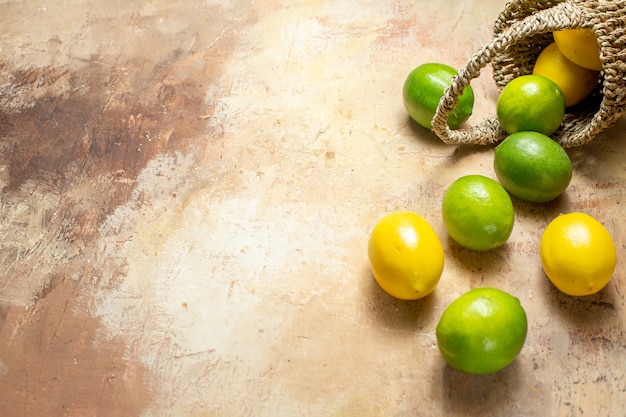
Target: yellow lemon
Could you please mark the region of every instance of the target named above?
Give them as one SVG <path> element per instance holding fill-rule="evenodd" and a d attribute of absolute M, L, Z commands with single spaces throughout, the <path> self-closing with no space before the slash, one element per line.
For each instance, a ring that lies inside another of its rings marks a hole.
<path fill-rule="evenodd" d="M 573 296 L 582 296 L 596 293 L 606 286 L 613 274 L 616 264 L 616 250 L 611 235 L 603 225 L 591 216 L 578 212 L 560 215 L 551 221 L 544 231 L 540 245 L 540 253 L 543 269 L 550 280 L 560 291 Z"/>
<path fill-rule="evenodd" d="M 377 223 L 372 232 L 368 244 L 368 254 L 372 272 L 380 287 L 389 294 L 397 298 L 405 300 L 414 300 L 424 297 L 432 292 L 438 284 L 443 270 L 444 260 L 443 248 L 437 234 L 426 220 L 417 214 L 410 212 L 394 212 L 384 217 Z"/>
<path fill-rule="evenodd" d="M 576 64 L 589 69 L 598 71 L 602 71 L 602 63 L 600 59 L 600 50 L 595 33 L 590 29 L 566 29 L 553 32 L 553 37 L 556 44 L 565 57 Z"/>
<path fill-rule="evenodd" d="M 600 71 L 589 69 L 576 64 L 565 57 L 555 43 L 552 43 L 543 50 L 536 61 L 533 70 L 533 74 L 543 76 L 549 79 L 559 86 L 565 99 L 566 108 L 572 106 L 580 102 L 589 95 L 598 84 Z"/>

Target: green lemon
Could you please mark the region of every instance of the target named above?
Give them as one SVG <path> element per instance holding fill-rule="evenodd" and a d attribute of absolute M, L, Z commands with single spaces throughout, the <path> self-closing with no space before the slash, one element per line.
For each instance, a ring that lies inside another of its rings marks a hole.
<path fill-rule="evenodd" d="M 546 77 L 531 74 L 514 78 L 504 87 L 499 96 L 496 107 L 497 117 L 503 129 L 510 134 L 522 131 L 535 131 L 549 136 L 556 131 L 561 124 L 565 113 L 565 99 L 558 85 Z"/>
<path fill-rule="evenodd" d="M 436 336 L 439 350 L 447 363 L 455 369 L 472 374 L 486 374 L 496 372 L 511 364 L 521 351 L 526 339 L 528 326 L 526 313 L 519 299 L 502 290 L 491 288 L 475 288 L 457 298 L 444 310 L 436 328 Z"/>
<path fill-rule="evenodd" d="M 494 169 L 499 180 L 505 189 L 513 195 L 523 200 L 531 202 L 546 202 L 552 200 L 562 194 L 569 185 L 572 175 L 572 167 L 570 159 L 565 150 L 556 142 L 543 134 L 535 132 L 519 132 L 509 136 L 495 148 L 494 159 Z"/>
<path fill-rule="evenodd" d="M 404 105 L 411 118 L 420 125 L 428 129 L 432 128 L 431 122 L 434 116 L 440 100 L 444 93 L 446 88 L 450 86 L 452 79 L 458 73 L 455 69 L 447 65 L 439 63 L 427 63 L 419 66 L 410 72 L 403 85 L 403 99 Z M 469 85 L 459 97 L 459 102 L 453 111 L 449 114 L 447 122 L 451 129 L 457 128 L 471 116 L 473 110 L 474 98 L 473 89 Z"/>
<path fill-rule="evenodd" d="M 510 197 L 506 190 L 495 180 L 479 175 L 468 175 L 458 179 L 449 186 L 444 195 L 442 206 L 442 214 L 445 226 L 450 236 L 458 243 L 468 249 L 479 251 L 489 250 L 500 246 L 505 243 L 511 234 L 514 222 L 514 208 Z"/>

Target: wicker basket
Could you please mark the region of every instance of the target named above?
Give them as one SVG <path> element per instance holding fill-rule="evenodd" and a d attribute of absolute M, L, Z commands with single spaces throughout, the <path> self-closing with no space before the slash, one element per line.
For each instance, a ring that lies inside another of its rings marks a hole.
<path fill-rule="evenodd" d="M 476 52 L 458 73 L 442 98 L 432 122 L 434 132 L 444 142 L 450 144 L 487 144 L 500 142 L 507 135 L 494 115 L 474 126 L 456 130 L 450 129 L 445 121 L 458 102 L 458 97 L 471 80 L 479 76 L 482 68 L 491 62 L 493 69 L 493 79 L 500 90 L 515 77 L 531 73 L 536 59 L 542 50 L 553 41 L 552 32 L 563 29 L 590 28 L 596 33 L 600 47 L 600 57 L 602 64 L 601 81 L 595 93 L 576 106 L 568 109 L 561 126 L 551 137 L 565 147 L 574 147 L 588 143 L 601 132 L 615 123 L 626 110 L 626 0 L 566 0 L 562 1 L 532 0 L 513 0 L 508 3 L 496 21 L 492 40 Z"/>

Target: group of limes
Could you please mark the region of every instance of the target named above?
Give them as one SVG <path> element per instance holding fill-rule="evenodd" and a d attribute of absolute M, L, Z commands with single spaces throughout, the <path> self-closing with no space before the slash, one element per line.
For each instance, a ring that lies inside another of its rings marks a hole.
<path fill-rule="evenodd" d="M 457 179 L 445 191 L 441 207 L 442 220 L 450 237 L 460 245 L 470 250 L 487 251 L 503 245 L 511 235 L 514 222 L 514 204 L 510 196 L 532 203 L 543 203 L 555 199 L 565 191 L 572 177 L 572 166 L 567 152 L 549 136 L 559 128 L 567 108 L 583 101 L 599 83 L 602 67 L 595 35 L 590 29 L 554 31 L 554 43 L 546 47 L 536 60 L 533 73 L 515 78 L 502 89 L 496 105 L 497 118 L 508 135 L 494 150 L 493 166 L 497 180 L 481 175 L 467 175 Z M 442 313 L 436 329 L 439 350 L 450 366 L 465 372 L 479 374 L 495 372 L 509 365 L 517 356 L 525 343 L 528 325 L 525 310 L 515 296 L 496 288 L 475 288 L 458 297 Z M 382 218 L 373 229 L 368 244 L 368 254 L 373 275 L 380 286 L 389 294 L 400 299 L 413 300 L 427 296 L 435 289 L 443 272 L 444 250 L 436 232 L 424 218 L 412 211 L 390 213 Z M 559 215 L 548 224 L 541 237 L 539 253 L 543 269 L 550 281 L 561 291 L 572 296 L 590 295 L 599 291 L 609 282 L 616 266 L 616 252 L 611 235 L 598 220 L 585 213 L 574 212 Z M 403 87 L 403 100 L 410 118 L 429 130 L 440 99 L 456 74 L 456 70 L 444 64 L 428 63 L 415 68 L 408 76 Z M 472 113 L 475 95 L 469 85 L 459 97 L 459 102 L 448 118 L 448 125 L 453 129 L 462 125 Z"/>

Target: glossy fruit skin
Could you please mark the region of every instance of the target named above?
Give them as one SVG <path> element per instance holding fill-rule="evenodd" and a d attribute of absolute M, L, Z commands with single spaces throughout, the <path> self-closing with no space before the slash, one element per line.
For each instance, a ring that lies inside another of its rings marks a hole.
<path fill-rule="evenodd" d="M 509 134 L 524 131 L 533 131 L 542 133 L 548 136 L 555 132 L 561 124 L 565 113 L 565 99 L 558 85 L 547 78 L 536 75 L 530 74 L 517 77 L 512 80 L 504 87 L 499 96 L 496 106 L 497 117 L 503 129 Z"/>
<path fill-rule="evenodd" d="M 377 223 L 372 232 L 368 244 L 368 255 L 372 272 L 380 287 L 390 295 L 403 300 L 414 300 L 425 297 L 435 289 L 441 277 L 444 265 L 444 254 L 442 245 L 436 233 L 427 221 L 416 213 L 408 212 L 395 212 L 385 216 Z"/>
<path fill-rule="evenodd" d="M 438 347 L 445 361 L 453 368 L 471 374 L 487 374 L 499 371 L 512 363 L 521 351 L 526 339 L 528 328 L 527 315 L 518 298 L 504 291 L 493 288 L 475 288 L 457 298 L 444 311 L 436 328 L 436 334 Z"/>
<path fill-rule="evenodd" d="M 593 30 L 584 28 L 585 29 L 568 29 L 554 32 L 553 37 L 556 44 L 560 51 L 571 61 L 578 65 L 592 70 L 599 71 L 603 69 L 600 57 L 600 49 L 597 38 Z"/>
<path fill-rule="evenodd" d="M 587 97 L 598 85 L 600 72 L 579 66 L 566 58 L 558 48 L 556 43 L 552 43 L 543 50 L 536 61 L 533 70 L 533 74 L 543 76 L 556 83 L 562 91 L 565 101 L 566 107 L 570 107 L 579 103 Z"/>
<path fill-rule="evenodd" d="M 566 214 L 561 214 L 551 221 L 544 231 L 540 242 L 540 255 L 543 268 L 550 281 L 563 293 L 573 296 L 584 296 L 597 293 L 607 285 L 613 275 L 617 261 L 616 250 L 611 235 L 603 225 L 590 215 L 578 211 Z"/>
<path fill-rule="evenodd" d="M 471 250 L 484 251 L 496 248 L 504 244 L 512 232 L 514 221 L 514 211 L 511 199 L 506 190 L 495 180 L 479 175 L 467 175 L 456 180 L 449 186 L 444 195 L 442 205 L 442 217 L 447 230 L 451 237 L 460 245 Z"/>
<path fill-rule="evenodd" d="M 455 69 L 447 65 L 439 63 L 426 63 L 417 67 L 409 73 L 403 85 L 403 103 L 411 118 L 420 125 L 428 129 L 432 129 L 432 121 L 441 98 L 444 94 L 446 88 L 450 85 L 453 78 L 457 73 Z M 450 128 L 456 129 L 472 115 L 474 100 L 474 94 L 472 89 L 469 85 L 459 97 L 459 102 L 456 107 L 448 116 L 448 124 Z"/>
<path fill-rule="evenodd" d="M 572 167 L 570 158 L 561 145 L 543 134 L 535 132 L 519 132 L 506 137 L 494 150 L 494 167 L 498 180 L 509 193 L 525 201 L 541 203 L 555 199 L 563 193 L 570 183 L 572 175 Z"/>

